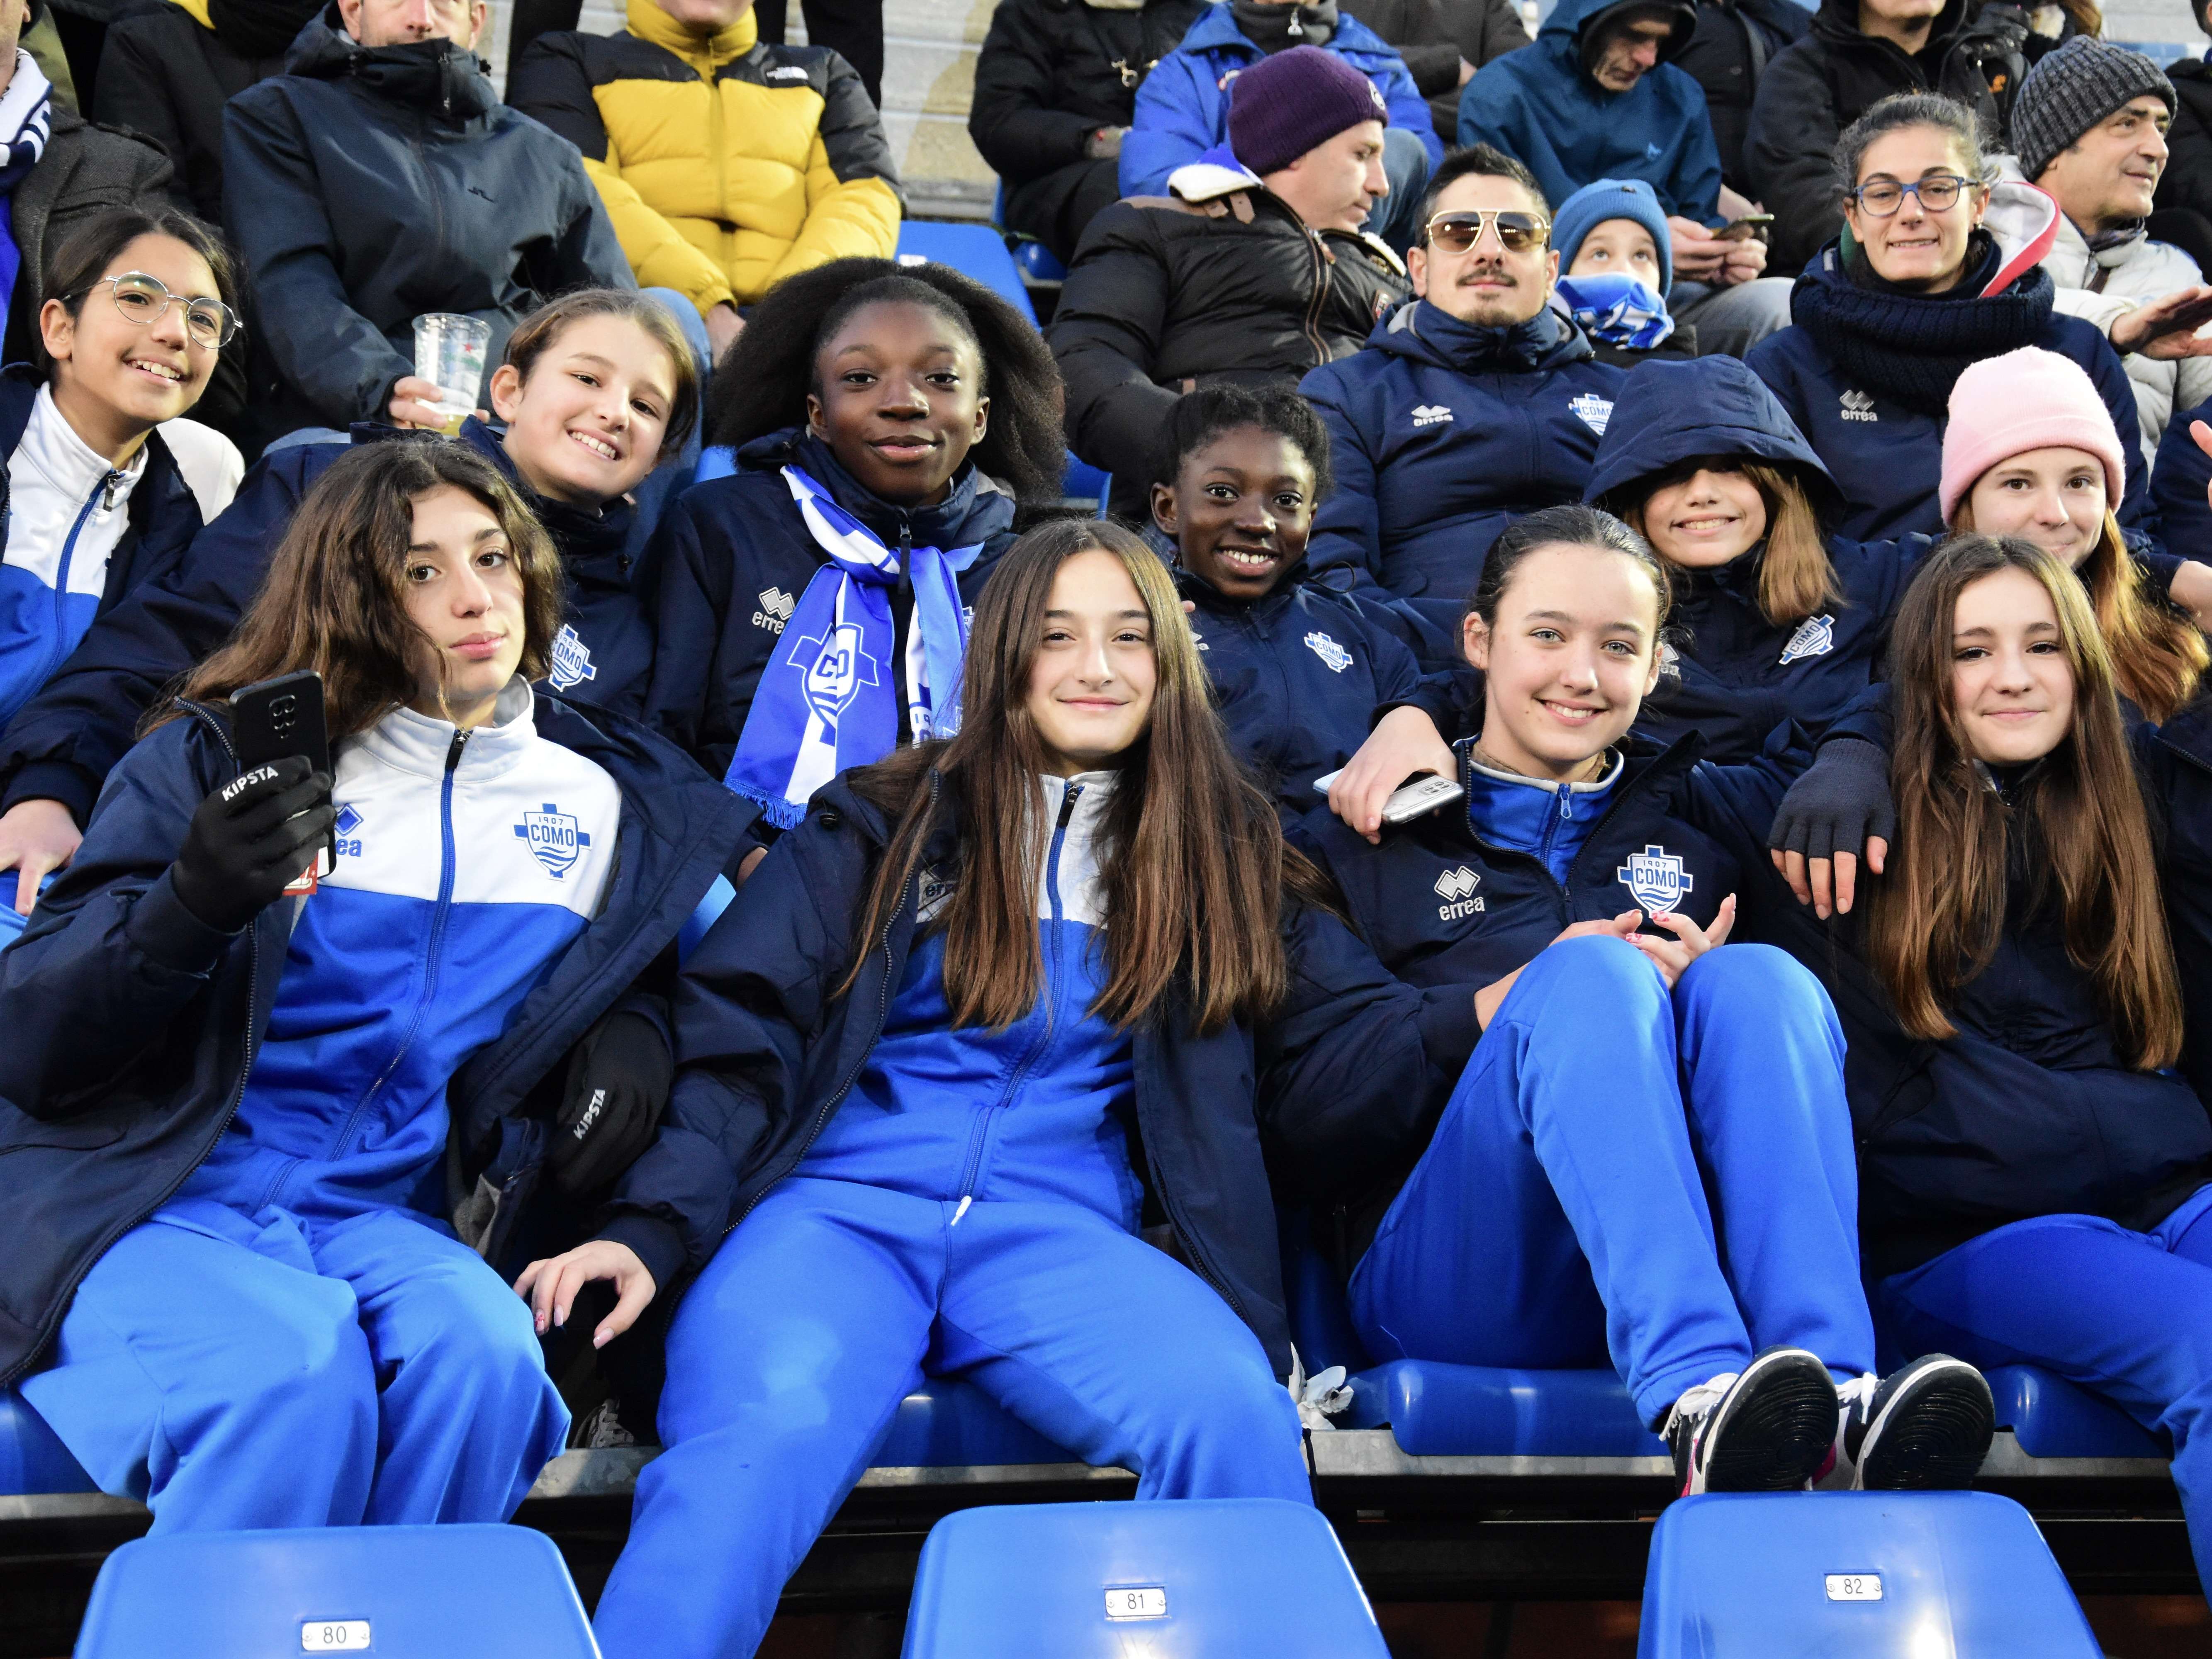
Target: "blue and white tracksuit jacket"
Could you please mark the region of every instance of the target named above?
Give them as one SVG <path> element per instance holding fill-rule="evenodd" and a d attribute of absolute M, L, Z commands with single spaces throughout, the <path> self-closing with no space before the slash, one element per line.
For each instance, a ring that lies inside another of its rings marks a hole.
<path fill-rule="evenodd" d="M 1006 1028 L 953 1027 L 943 975 L 943 933 L 917 941 L 851 1088 L 790 1174 L 738 1223 L 682 1303 L 671 1329 L 659 1427 L 666 1451 L 641 1476 L 630 1538 L 597 1611 L 597 1634 L 610 1659 L 749 1654 L 765 1632 L 784 1583 L 861 1471 L 902 1398 L 928 1375 L 966 1377 L 1047 1437 L 1091 1462 L 1136 1469 L 1141 1497 L 1308 1497 L 1295 1409 L 1253 1334 L 1209 1285 L 1136 1237 L 1145 1193 L 1131 1155 L 1137 1088 L 1133 1037 L 1089 1011 L 1105 979 L 1097 850 L 1114 775 L 1042 780 L 1050 826 L 1036 892 L 1043 975 L 1036 1006 Z M 923 925 L 947 902 L 951 884 L 922 875 Z"/>
<path fill-rule="evenodd" d="M 531 688 L 519 679 L 501 695 L 494 720 L 472 731 L 402 708 L 337 750 L 337 855 L 335 870 L 300 906 L 269 1022 L 226 1132 L 153 1216 L 118 1239 L 86 1275 L 60 1328 L 52 1364 L 24 1380 L 22 1392 L 104 1487 L 143 1497 L 162 1530 L 505 1518 L 564 1438 L 568 1414 L 544 1370 L 527 1309 L 443 1222 L 449 1081 L 472 1054 L 500 1036 L 601 905 L 615 860 L 623 796 L 605 769 L 538 732 Z M 274 1479 L 267 1459 L 280 1447 L 285 1473 Z"/>

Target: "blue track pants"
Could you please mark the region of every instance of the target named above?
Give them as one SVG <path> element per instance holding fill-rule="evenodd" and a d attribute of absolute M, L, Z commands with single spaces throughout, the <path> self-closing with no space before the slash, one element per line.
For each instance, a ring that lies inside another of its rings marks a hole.
<path fill-rule="evenodd" d="M 1941 1349 L 1984 1368 L 2025 1363 L 2044 1368 L 2113 1401 L 2146 1427 L 2171 1433 L 2174 1449 L 2172 1472 L 2183 1504 L 2201 1580 L 2212 1591 L 2212 1187 L 2205 1187 L 2147 1234 L 2087 1214 L 2053 1215 L 2014 1223 L 1979 1237 L 1917 1268 L 1881 1281 L 1875 1292 L 1886 1335 L 1914 1353 Z"/>
<path fill-rule="evenodd" d="M 183 1213 L 167 1212 L 125 1233 L 90 1270 L 63 1321 L 54 1363 L 22 1380 L 20 1390 L 105 1491 L 145 1500 L 156 1532 L 505 1520 L 564 1442 L 568 1415 L 546 1374 L 527 1305 L 471 1250 L 406 1212 L 382 1208 L 332 1223 L 267 1209 L 251 1218 L 202 1203 Z"/>
<path fill-rule="evenodd" d="M 1494 1367 L 1566 1369 L 1613 1364 L 1646 1422 L 1658 1424 L 1684 1391 L 1775 1345 L 1802 1346 L 1844 1377 L 1872 1368 L 1872 1327 L 1858 1273 L 1855 1155 L 1842 1075 L 1844 1044 L 1826 993 L 1806 970 L 1770 946 L 1731 944 L 1696 958 L 1670 994 L 1655 967 L 1625 941 L 1587 936 L 1550 945 L 1524 969 L 1472 1056 L 1419 1164 L 1389 1211 L 1350 1285 L 1353 1319 L 1372 1353 Z"/>
<path fill-rule="evenodd" d="M 764 1635 L 784 1583 L 864 1469 L 901 1400 L 927 1376 L 966 1377 L 1030 1426 L 1093 1464 L 1137 1471 L 1139 1498 L 1268 1497 L 1310 1502 L 1296 1409 L 1254 1334 L 1202 1279 L 1092 1211 L 1066 1204 L 977 1201 L 955 1223 L 956 1205 L 846 1182 L 793 1177 L 777 1187 L 728 1238 L 684 1300 L 672 1327 L 659 1426 L 665 1450 L 640 1477 L 629 1539 L 597 1610 L 596 1630 L 607 1659 L 745 1659 Z"/>

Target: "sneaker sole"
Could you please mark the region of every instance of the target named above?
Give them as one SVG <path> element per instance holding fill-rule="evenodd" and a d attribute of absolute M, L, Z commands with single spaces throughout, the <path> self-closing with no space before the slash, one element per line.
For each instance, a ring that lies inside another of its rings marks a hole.
<path fill-rule="evenodd" d="M 1714 1446 L 1706 1461 L 1703 1490 L 1710 1493 L 1802 1490 L 1832 1450 L 1838 1407 L 1834 1382 L 1817 1359 L 1802 1352 L 1780 1352 L 1755 1358 L 1708 1432 Z"/>
<path fill-rule="evenodd" d="M 1858 1483 L 1866 1490 L 1896 1491 L 1961 1490 L 1971 1486 L 1987 1455 L 1994 1433 L 1994 1406 L 1990 1389 L 1978 1370 L 1961 1361 L 1939 1357 L 1923 1362 L 1927 1370 L 1902 1386 L 1869 1431 L 1861 1448 Z"/>

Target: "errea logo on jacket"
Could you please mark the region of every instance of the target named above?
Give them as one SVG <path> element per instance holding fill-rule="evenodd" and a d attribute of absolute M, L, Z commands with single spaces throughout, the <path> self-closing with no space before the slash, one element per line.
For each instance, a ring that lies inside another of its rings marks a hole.
<path fill-rule="evenodd" d="M 1485 911 L 1485 900 L 1474 895 L 1481 877 L 1464 864 L 1441 874 L 1433 884 L 1433 890 L 1446 902 L 1438 908 L 1439 920 L 1451 921 Z"/>
<path fill-rule="evenodd" d="M 757 598 L 760 607 L 751 617 L 753 625 L 779 635 L 793 614 L 796 605 L 796 597 L 773 586 L 760 592 Z"/>
<path fill-rule="evenodd" d="M 1879 417 L 1873 406 L 1875 401 L 1870 394 L 1854 389 L 1844 391 L 1839 398 L 1841 418 L 1846 421 L 1877 422 Z"/>
<path fill-rule="evenodd" d="M 1452 422 L 1454 418 L 1452 410 L 1447 406 L 1438 404 L 1416 405 L 1412 411 L 1413 425 L 1417 428 Z"/>

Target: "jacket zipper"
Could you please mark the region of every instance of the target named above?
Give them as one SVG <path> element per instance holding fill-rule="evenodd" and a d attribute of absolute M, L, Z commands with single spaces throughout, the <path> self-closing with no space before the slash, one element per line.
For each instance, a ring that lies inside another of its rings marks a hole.
<path fill-rule="evenodd" d="M 58 565 L 53 592 L 54 647 L 41 679 L 49 678 L 68 652 L 62 641 L 65 628 L 65 606 L 74 552 L 84 525 L 97 502 L 104 502 L 106 510 L 112 510 L 114 489 L 124 480 L 121 471 L 108 471 L 86 499 L 66 537 Z"/>
<path fill-rule="evenodd" d="M 964 1214 L 971 1201 L 992 1121 L 999 1110 L 1009 1104 L 1054 1035 L 1060 976 L 1055 971 L 1040 988 L 1040 1000 L 1044 1004 L 1045 1026 L 1011 1074 L 998 1100 L 984 1108 L 977 1115 L 962 1178 L 958 1214 Z M 1073 813 L 1085 787 L 1071 783 L 1066 789 L 1048 851 L 1046 881 L 1050 897 L 1053 922 L 1061 921 L 1063 912 L 1057 880 L 1058 865 Z M 1060 967 L 1059 930 L 1054 929 L 1053 967 Z"/>
<path fill-rule="evenodd" d="M 441 790 L 441 865 L 440 884 L 425 958 L 424 981 L 406 1030 L 386 1067 L 364 1092 L 349 1115 L 330 1156 L 332 1161 L 343 1158 L 365 1111 L 398 1067 L 420 1031 L 428 1007 L 436 992 L 443 937 L 449 915 L 455 878 L 456 850 L 452 817 L 452 803 L 455 774 L 465 748 L 468 732 L 457 729 L 448 749 Z"/>
<path fill-rule="evenodd" d="M 258 916 L 246 927 L 249 953 L 248 1001 L 245 1034 L 245 1057 L 222 1121 L 192 1163 L 154 1202 L 131 1216 L 101 1238 L 68 1280 L 22 1361 L 0 1376 L 0 1388 L 12 1384 L 47 1347 L 86 1275 L 125 1232 L 143 1223 L 168 1202 L 208 1160 L 234 1119 L 258 1053 L 259 952 Z M 235 771 L 240 763 L 226 731 L 195 703 L 183 704 L 214 732 Z"/>
<path fill-rule="evenodd" d="M 1317 233 L 1300 222 L 1313 264 L 1314 287 L 1305 320 L 1305 333 L 1314 350 L 1316 368 L 1328 363 L 1332 360 L 1319 330 L 1320 315 L 1328 287 L 1326 251 Z"/>

